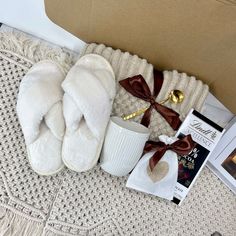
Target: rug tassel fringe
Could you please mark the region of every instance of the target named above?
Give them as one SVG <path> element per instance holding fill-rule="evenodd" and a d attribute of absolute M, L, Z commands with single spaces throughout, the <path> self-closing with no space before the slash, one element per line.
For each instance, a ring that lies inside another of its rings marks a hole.
<path fill-rule="evenodd" d="M 31 220 L 29 220 L 11 211 L 11 210 L 0 207 L 0 236 L 17 236 L 24 235 L 41 236 L 43 231 L 44 225 L 43 223 L 35 222 Z"/>
<path fill-rule="evenodd" d="M 18 32 L 13 30 L 12 32 L 0 32 L 0 50 L 7 50 L 15 53 L 35 63 L 41 60 L 50 59 L 48 60 L 53 60 L 60 64 L 66 73 L 70 68 L 74 63 L 75 57 L 72 52 L 67 51 L 64 49 L 57 46 L 52 46 L 42 40 L 38 40 L 32 39 L 23 32 Z"/>

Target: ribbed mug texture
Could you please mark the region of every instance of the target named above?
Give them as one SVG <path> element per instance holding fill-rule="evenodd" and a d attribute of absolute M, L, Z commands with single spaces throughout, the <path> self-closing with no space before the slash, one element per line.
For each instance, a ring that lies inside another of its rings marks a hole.
<path fill-rule="evenodd" d="M 149 130 L 145 127 L 140 124 L 128 121 L 124 121 L 120 118 L 116 117 L 112 117 L 109 123 L 105 140 L 101 156 L 101 166 L 103 170 L 113 175 L 119 176 L 123 176 L 128 174 L 135 166 L 140 158 L 142 154 L 144 146 L 149 137 Z"/>

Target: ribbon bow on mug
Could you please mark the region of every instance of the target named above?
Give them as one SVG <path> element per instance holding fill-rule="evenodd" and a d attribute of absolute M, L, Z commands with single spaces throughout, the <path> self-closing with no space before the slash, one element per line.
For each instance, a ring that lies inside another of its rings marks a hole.
<path fill-rule="evenodd" d="M 191 136 L 192 135 L 188 135 L 184 137 L 171 144 L 165 144 L 164 142 L 158 141 L 160 142 L 151 141 L 147 141 L 144 148 L 144 152 L 149 152 L 153 150 L 157 150 L 156 151 L 150 159 L 149 161 L 149 165 L 151 170 L 152 171 L 156 165 L 160 160 L 167 150 L 170 150 L 178 154 L 179 155 L 188 155 L 192 150 L 195 146 L 196 144 L 193 140 Z"/>
<path fill-rule="evenodd" d="M 150 103 L 149 107 L 145 112 L 140 123 L 147 127 L 149 126 L 150 122 L 151 113 L 152 109 L 154 109 L 161 114 L 164 118 L 174 130 L 177 130 L 181 124 L 181 120 L 179 118 L 179 114 L 173 110 L 158 103 L 155 100 L 161 89 L 163 81 L 163 73 L 156 70 L 154 70 L 154 94 L 152 95 L 150 90 L 145 80 L 142 75 L 138 75 L 119 81 L 120 85 L 126 90 L 134 96 L 143 100 Z"/>

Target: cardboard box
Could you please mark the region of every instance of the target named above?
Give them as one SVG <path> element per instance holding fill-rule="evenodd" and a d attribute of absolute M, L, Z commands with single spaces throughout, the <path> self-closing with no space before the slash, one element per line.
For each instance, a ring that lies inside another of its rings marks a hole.
<path fill-rule="evenodd" d="M 161 70 L 167 69 L 171 70 L 176 69 L 198 77 L 208 84 L 212 93 L 225 105 L 233 112 L 236 113 L 236 101 L 234 96 L 236 87 L 236 2 L 231 0 L 157 0 L 85 0 L 45 0 L 46 12 L 50 19 L 59 25 L 86 42 L 94 42 L 101 43 L 137 54 L 141 57 L 145 58 Z"/>

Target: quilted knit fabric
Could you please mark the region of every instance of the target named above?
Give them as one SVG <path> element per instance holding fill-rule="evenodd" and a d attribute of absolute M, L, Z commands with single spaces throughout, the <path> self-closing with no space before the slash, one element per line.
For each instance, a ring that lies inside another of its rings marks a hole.
<path fill-rule="evenodd" d="M 142 108 L 148 107 L 150 104 L 140 99 L 133 96 L 120 86 L 118 82 L 119 81 L 128 77 L 140 74 L 143 76 L 151 91 L 153 91 L 153 65 L 149 64 L 145 59 L 141 59 L 136 55 L 132 55 L 127 52 L 124 53 L 119 50 L 115 50 L 104 45 L 91 44 L 83 49 L 82 55 L 90 53 L 98 54 L 106 58 L 112 66 L 116 76 L 117 82 L 117 94 L 113 106 L 113 115 L 121 116 L 125 114 L 129 114 Z M 201 81 L 196 79 L 194 76 L 189 76 L 185 73 L 179 73 L 176 70 L 172 71 L 163 71 L 164 81 L 161 90 L 156 99 L 157 102 L 165 100 L 168 96 L 171 90 L 177 89 L 183 91 L 185 98 L 181 104 L 175 104 L 168 102 L 164 105 L 171 108 L 180 114 L 180 119 L 183 120 L 189 112 L 191 108 L 201 111 L 201 109 L 208 93 L 208 86 Z M 151 121 L 149 127 L 151 132 L 150 139 L 157 140 L 159 135 L 164 134 L 170 136 L 174 136 L 175 132 L 160 114 L 154 110 L 152 110 Z M 142 116 L 141 115 L 133 120 L 140 123 Z"/>
<path fill-rule="evenodd" d="M 69 236 L 76 235 L 104 235 L 167 236 L 195 236 L 210 235 L 216 231 L 225 236 L 234 236 L 236 211 L 235 210 L 236 204 L 234 194 L 205 167 L 203 171 L 182 206 L 177 206 L 170 202 L 126 188 L 125 184 L 127 177 L 114 177 L 102 171 L 99 166 L 85 173 L 76 173 L 66 169 L 54 176 L 44 177 L 35 174 L 30 167 L 26 155 L 24 140 L 17 117 L 15 108 L 19 85 L 23 76 L 36 61 L 33 56 L 44 50 L 49 51 L 53 49 L 35 46 L 32 53 L 26 53 L 26 47 L 30 42 L 31 47 L 35 42 L 24 36 L 17 37 L 16 34 L 0 35 L 0 161 L 0 235 L 34 236 L 41 235 L 65 235 Z M 56 56 L 50 56 L 44 52 L 38 59 L 49 58 L 57 60 L 63 57 L 65 65 L 71 66 L 71 61 L 66 53 L 57 48 Z M 3 43 L 7 40 L 8 44 L 3 47 Z M 17 50 L 17 45 L 20 46 L 21 50 Z M 124 78 L 128 75 L 123 72 Z"/>

